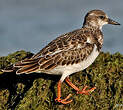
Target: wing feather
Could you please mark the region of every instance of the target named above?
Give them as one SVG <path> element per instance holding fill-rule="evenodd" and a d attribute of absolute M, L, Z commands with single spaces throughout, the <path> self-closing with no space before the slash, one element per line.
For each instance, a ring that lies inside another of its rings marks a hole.
<path fill-rule="evenodd" d="M 69 49 L 73 48 L 73 46 L 74 46 L 78 43 L 82 43 L 86 41 L 87 40 L 86 37 L 83 32 L 84 32 L 83 29 L 78 29 L 76 30 L 75 30 L 71 32 L 64 34 L 58 37 L 54 40 L 52 41 L 45 47 L 36 54 L 33 56 L 32 55 L 32 59 L 35 58 L 41 57 L 42 56 L 51 55 L 58 52 L 70 50 Z"/>
<path fill-rule="evenodd" d="M 68 65 L 72 64 L 77 63 L 86 59 L 93 50 L 94 44 L 88 43 L 87 41 L 86 30 L 80 29 L 79 29 L 72 32 L 67 33 L 57 38 L 51 42 L 44 48 L 39 52 L 32 57 L 32 58 L 24 60 L 15 64 L 14 66 L 17 67 L 19 67 L 19 71 L 18 69 L 17 73 L 30 73 L 36 71 L 40 69 L 40 71 L 47 71 L 54 68 L 59 65 Z"/>

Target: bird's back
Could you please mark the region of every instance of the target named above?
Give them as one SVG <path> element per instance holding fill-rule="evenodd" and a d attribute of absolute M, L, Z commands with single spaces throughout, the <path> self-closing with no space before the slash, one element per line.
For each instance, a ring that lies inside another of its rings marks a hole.
<path fill-rule="evenodd" d="M 52 41 L 38 53 L 33 56 L 32 58 L 28 59 L 26 59 L 15 64 L 14 67 L 18 67 L 17 74 L 25 73 L 40 72 L 45 72 L 51 74 L 57 74 L 59 73 L 54 73 L 52 72 L 57 72 L 59 71 L 54 71 L 54 69 L 58 69 L 58 67 L 60 67 L 59 69 L 65 67 L 70 67 L 70 66 L 78 64 L 86 60 L 93 51 L 94 49 L 98 51 L 99 54 L 100 49 L 97 48 L 97 45 L 101 45 L 98 41 L 96 37 L 100 35 L 102 37 L 101 31 L 87 28 L 81 28 L 68 33 L 62 35 L 58 37 L 54 40 Z M 83 68 L 83 69 L 89 66 L 90 64 L 89 62 L 89 65 L 84 66 L 86 67 L 80 67 Z M 94 58 L 94 60 L 97 56 L 96 54 L 95 57 L 93 57 L 90 59 Z M 60 70 L 59 74 L 62 74 Z M 91 63 L 93 61 L 92 59 Z"/>

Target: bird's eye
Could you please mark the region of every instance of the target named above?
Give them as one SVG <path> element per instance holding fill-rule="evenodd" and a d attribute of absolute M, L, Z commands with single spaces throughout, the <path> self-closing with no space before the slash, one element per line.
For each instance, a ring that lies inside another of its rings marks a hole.
<path fill-rule="evenodd" d="M 100 19 L 104 19 L 106 17 L 102 16 L 99 16 Z"/>

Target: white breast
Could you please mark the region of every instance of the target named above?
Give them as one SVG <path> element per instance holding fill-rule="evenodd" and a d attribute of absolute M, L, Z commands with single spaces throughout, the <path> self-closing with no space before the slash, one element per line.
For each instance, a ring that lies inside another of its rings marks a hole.
<path fill-rule="evenodd" d="M 77 64 L 69 65 L 62 66 L 58 66 L 52 70 L 49 71 L 48 74 L 68 74 L 69 75 L 76 72 L 83 70 L 92 64 L 96 58 L 99 54 L 99 52 L 97 50 L 97 46 L 95 45 L 93 50 L 91 54 L 89 55 L 87 59 Z"/>

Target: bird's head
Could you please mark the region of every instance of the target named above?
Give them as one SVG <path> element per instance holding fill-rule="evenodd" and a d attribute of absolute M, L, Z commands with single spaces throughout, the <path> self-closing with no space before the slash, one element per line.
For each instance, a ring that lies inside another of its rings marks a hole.
<path fill-rule="evenodd" d="M 108 24 L 117 25 L 121 25 L 119 23 L 109 18 L 108 17 L 102 10 L 94 10 L 90 11 L 86 14 L 84 24 L 84 26 L 89 26 L 99 28 L 101 29 L 103 25 Z"/>

